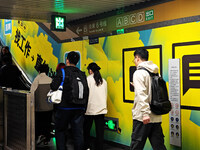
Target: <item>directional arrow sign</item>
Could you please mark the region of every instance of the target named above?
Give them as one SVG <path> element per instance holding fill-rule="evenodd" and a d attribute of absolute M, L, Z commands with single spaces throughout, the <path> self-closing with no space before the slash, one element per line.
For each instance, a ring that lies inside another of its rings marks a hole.
<path fill-rule="evenodd" d="M 82 32 L 82 29 L 78 27 L 76 30 L 76 33 L 79 34 L 79 32 Z"/>

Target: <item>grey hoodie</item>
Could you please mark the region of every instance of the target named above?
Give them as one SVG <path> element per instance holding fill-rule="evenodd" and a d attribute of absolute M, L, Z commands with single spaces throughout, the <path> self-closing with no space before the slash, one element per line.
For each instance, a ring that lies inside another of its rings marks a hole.
<path fill-rule="evenodd" d="M 140 69 L 140 70 L 136 70 L 133 76 L 133 81 L 135 92 L 134 105 L 132 109 L 132 112 L 133 120 L 137 120 L 142 122 L 144 116 L 150 116 L 150 123 L 161 122 L 162 122 L 162 118 L 161 115 L 155 115 L 155 114 L 151 112 L 149 104 L 151 101 L 151 79 L 149 73 L 145 70 Z M 158 66 L 151 61 L 144 61 L 137 66 L 137 69 L 138 69 L 142 67 L 147 69 L 151 72 L 154 73 L 158 73 Z"/>

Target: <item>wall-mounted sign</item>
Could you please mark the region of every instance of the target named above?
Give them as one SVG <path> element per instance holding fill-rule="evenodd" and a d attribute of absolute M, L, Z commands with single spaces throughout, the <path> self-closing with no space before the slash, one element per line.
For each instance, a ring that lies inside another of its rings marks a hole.
<path fill-rule="evenodd" d="M 148 21 L 153 20 L 154 20 L 154 13 L 155 13 L 153 9 L 149 10 L 139 11 L 136 11 L 127 13 L 114 16 L 100 20 L 97 20 L 93 21 L 83 24 L 72 25 L 68 28 L 73 31 L 78 35 L 81 36 L 83 36 L 97 34 L 109 32 L 117 30 L 121 28 L 129 28 L 135 26 L 141 25 L 148 24 Z"/>
<path fill-rule="evenodd" d="M 12 32 L 12 20 L 4 20 L 5 30 L 5 35 L 13 33 Z"/>
<path fill-rule="evenodd" d="M 118 131 L 119 126 L 119 122 L 118 118 L 104 117 L 104 129 L 110 130 L 113 131 Z"/>
<path fill-rule="evenodd" d="M 89 39 L 89 43 L 90 45 L 93 44 L 98 44 L 99 42 L 99 38 L 97 37 L 98 38 L 93 38 Z"/>
<path fill-rule="evenodd" d="M 154 18 L 154 10 L 153 9 L 151 10 L 145 11 L 145 21 L 153 20 Z"/>
<path fill-rule="evenodd" d="M 124 29 L 118 29 L 117 32 L 117 34 L 124 34 Z"/>
<path fill-rule="evenodd" d="M 180 60 L 178 59 L 169 59 L 169 94 L 169 98 L 171 102 L 172 106 L 172 109 L 169 114 L 169 120 L 170 138 L 170 144 L 181 147 L 181 135 L 182 137 L 181 130 L 181 117 L 180 112 L 181 114 L 180 107 Z"/>

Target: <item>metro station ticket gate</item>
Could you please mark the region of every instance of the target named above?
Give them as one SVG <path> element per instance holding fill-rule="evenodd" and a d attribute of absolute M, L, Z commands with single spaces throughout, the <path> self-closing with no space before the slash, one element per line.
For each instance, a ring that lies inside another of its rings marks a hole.
<path fill-rule="evenodd" d="M 4 131 L 3 130 L 3 122 L 4 124 L 3 117 L 4 119 L 3 114 L 4 114 L 3 111 L 4 110 L 3 107 L 3 91 L 0 87 L 0 150 L 2 149 L 3 145 L 3 137 L 4 139 L 3 135 Z"/>
<path fill-rule="evenodd" d="M 35 124 L 34 103 L 30 98 L 30 93 L 29 91 L 11 90 L 3 90 L 4 108 L 4 149 L 7 150 L 35 150 Z"/>

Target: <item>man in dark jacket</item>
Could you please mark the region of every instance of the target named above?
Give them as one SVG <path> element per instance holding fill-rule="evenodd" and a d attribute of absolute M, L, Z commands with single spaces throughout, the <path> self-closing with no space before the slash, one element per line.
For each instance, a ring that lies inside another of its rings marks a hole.
<path fill-rule="evenodd" d="M 5 87 L 16 89 L 20 89 L 19 84 L 20 86 L 20 81 L 21 71 L 17 68 L 18 67 L 12 64 L 12 60 L 10 56 L 11 55 L 4 55 L 2 59 L 3 66 L 0 69 L 0 86 Z"/>
<path fill-rule="evenodd" d="M 72 88 L 71 82 L 72 82 L 70 77 L 74 75 L 78 72 L 78 73 L 83 75 L 83 79 L 85 82 L 87 86 L 86 87 L 88 90 L 86 75 L 75 66 L 78 62 L 80 58 L 79 54 L 73 51 L 69 53 L 68 54 L 66 64 L 67 66 L 64 68 L 65 76 L 63 87 L 63 89 L 62 100 L 60 104 L 56 104 L 55 122 L 55 126 L 56 140 L 57 150 L 66 150 L 66 142 L 65 133 L 68 127 L 69 122 L 70 123 L 72 128 L 72 132 L 74 141 L 74 149 L 77 150 L 83 150 L 83 129 L 84 115 L 86 107 L 86 104 L 77 104 L 72 102 L 72 92 L 71 88 Z M 57 90 L 60 85 L 62 81 L 63 76 L 61 71 L 60 69 L 57 73 L 50 86 L 53 91 Z"/>

